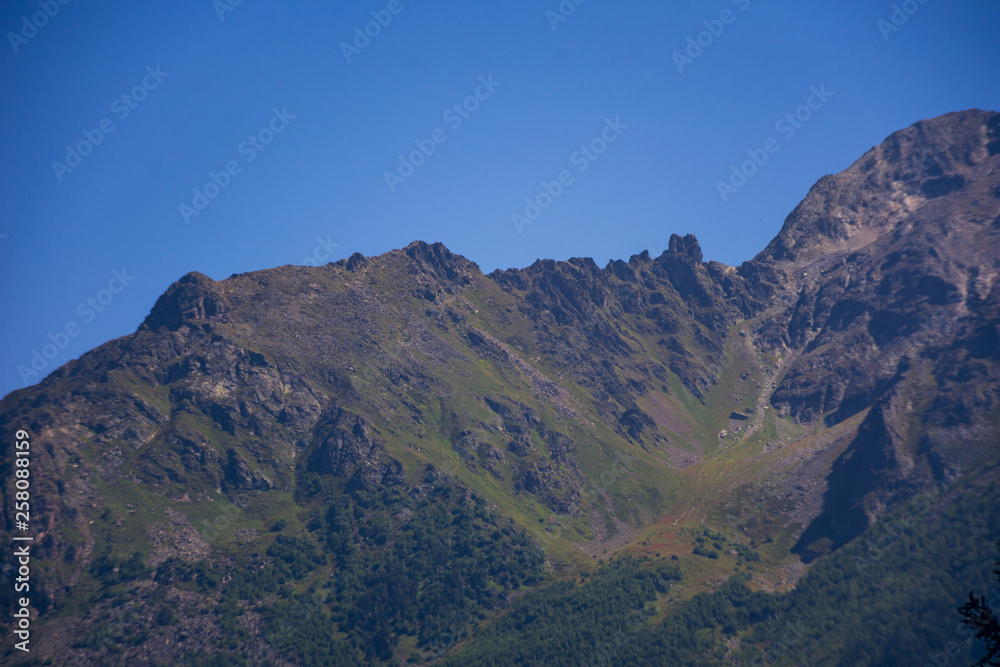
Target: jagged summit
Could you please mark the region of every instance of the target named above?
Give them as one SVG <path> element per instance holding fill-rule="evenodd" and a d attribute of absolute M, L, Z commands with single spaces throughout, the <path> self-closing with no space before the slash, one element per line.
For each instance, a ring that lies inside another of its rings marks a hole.
<path fill-rule="evenodd" d="M 1000 113 L 968 109 L 920 122 L 894 133 L 840 174 L 821 178 L 788 217 L 778 235 L 753 261 L 762 263 L 808 261 L 830 252 L 851 252 L 926 215 L 938 216 L 949 215 L 939 200 L 949 194 L 965 192 L 962 201 L 996 197 L 990 188 L 990 176 L 1000 168 Z"/>
<path fill-rule="evenodd" d="M 842 173 L 819 180 L 765 251 L 737 268 L 706 260 L 694 235 L 674 235 L 659 258 L 645 252 L 600 267 L 588 257 L 483 273 L 475 263 L 437 243 L 417 242 L 378 256 L 354 255 L 320 267 L 284 266 L 216 280 L 191 272 L 166 289 L 135 334 L 107 343 L 0 402 L 0 429 L 32 431 L 32 493 L 46 522 L 35 547 L 41 659 L 78 649 L 96 664 L 156 658 L 177 665 L 188 648 L 213 651 L 224 628 L 270 622 L 285 591 L 330 590 L 322 617 L 330 641 L 370 642 L 376 629 L 384 646 L 461 618 L 402 621 L 392 629 L 366 625 L 390 601 L 409 611 L 428 591 L 453 590 L 455 600 L 475 600 L 485 626 L 547 565 L 573 575 L 582 564 L 624 552 L 677 561 L 705 589 L 753 561 L 755 583 L 772 588 L 801 576 L 804 564 L 857 544 L 873 524 L 928 489 L 999 485 L 1000 410 L 1000 114 L 973 110 L 926 121 L 894 134 Z M 148 638 L 142 646 L 122 642 L 114 655 L 99 640 L 99 619 L 121 616 L 121 606 L 167 599 L 195 610 L 168 633 L 147 632 L 151 619 L 138 614 L 127 636 Z M 729 533 L 734 548 L 711 559 L 691 550 L 706 526 Z M 282 582 L 258 593 L 240 574 L 281 572 Z M 409 571 L 413 550 L 430 552 L 428 568 Z M 756 513 L 737 527 L 724 521 L 748 506 Z M 340 572 L 364 572 L 348 587 L 334 581 Z M 486 571 L 469 553 L 489 552 Z M 14 478 L 9 451 L 0 474 Z M 15 506 L 6 486 L 3 507 Z"/>
<path fill-rule="evenodd" d="M 681 257 L 686 257 L 696 263 L 702 262 L 702 252 L 699 243 L 694 235 L 688 234 L 683 237 L 673 233 L 669 239 L 668 252 Z"/>

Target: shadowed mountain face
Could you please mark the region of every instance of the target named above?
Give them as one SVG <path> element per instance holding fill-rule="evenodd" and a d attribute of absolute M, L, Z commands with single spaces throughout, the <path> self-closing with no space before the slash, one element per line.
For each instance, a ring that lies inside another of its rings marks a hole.
<path fill-rule="evenodd" d="M 435 639 L 424 625 L 378 625 L 372 618 L 392 618 L 393 595 L 414 606 L 437 573 L 413 570 L 414 588 L 384 584 L 411 527 L 435 507 L 464 521 L 467 502 L 477 529 L 494 534 L 496 567 L 481 576 L 482 599 L 451 580 L 467 608 L 450 609 L 460 626 L 500 608 L 518 585 L 536 582 L 542 558 L 555 573 L 574 570 L 583 559 L 631 547 L 641 532 L 667 520 L 700 522 L 727 512 L 737 494 L 757 493 L 771 518 L 754 520 L 760 538 L 783 535 L 770 555 L 771 572 L 788 574 L 793 552 L 807 563 L 848 543 L 893 508 L 936 484 L 950 486 L 996 462 L 1000 419 L 1000 114 L 972 110 L 925 121 L 894 134 L 840 174 L 820 179 L 763 252 L 738 268 L 704 260 L 695 236 L 674 236 L 660 258 L 643 253 L 599 268 L 591 259 L 541 260 L 529 267 L 482 274 L 474 263 L 437 244 L 418 242 L 378 257 L 354 256 L 320 268 L 284 267 L 215 280 L 192 272 L 166 290 L 136 333 L 108 343 L 0 402 L 0 426 L 30 431 L 38 622 L 69 630 L 49 633 L 38 655 L 57 658 L 74 652 L 95 664 L 111 655 L 108 642 L 84 641 L 115 603 L 99 595 L 101 587 L 130 583 L 135 599 L 158 595 L 191 606 L 225 603 L 225 594 L 170 576 L 179 567 L 190 582 L 210 570 L 225 582 L 238 573 L 288 565 L 292 580 L 307 582 L 311 572 L 368 567 L 364 586 L 338 593 L 331 620 L 355 650 L 383 660 L 405 636 L 427 651 Z M 212 644 L 227 631 L 192 613 L 179 620 L 186 647 L 154 633 L 135 645 L 116 641 L 126 657 L 150 650 L 166 661 Z M 278 548 L 313 543 L 325 555 L 303 565 Z M 6 527 L 14 527 L 12 487 L 3 487 Z M 462 568 L 462 548 L 433 569 Z M 6 451 L 0 473 L 12 479 L 12 454 Z M 387 585 L 381 603 L 362 591 Z M 106 579 L 124 570 L 138 573 L 131 579 Z M 683 552 L 664 542 L 663 556 Z"/>
<path fill-rule="evenodd" d="M 919 123 L 890 137 L 841 174 L 821 179 L 787 220 L 781 232 L 763 253 L 742 268 L 779 276 L 785 287 L 779 297 L 783 303 L 762 314 L 758 330 L 765 346 L 771 345 L 788 359 L 769 403 L 798 422 L 833 426 L 868 411 L 854 439 L 832 468 L 823 514 L 804 534 L 799 550 L 808 558 L 811 537 L 828 537 L 838 546 L 859 534 L 887 506 L 934 481 L 950 484 L 997 446 L 998 398 L 997 341 L 1000 257 L 1000 115 L 966 112 Z M 774 320 L 785 325 L 769 336 Z"/>

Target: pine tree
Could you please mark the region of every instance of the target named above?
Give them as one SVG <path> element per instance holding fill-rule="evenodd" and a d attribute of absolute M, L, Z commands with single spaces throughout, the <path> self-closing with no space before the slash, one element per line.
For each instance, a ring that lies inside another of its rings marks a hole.
<path fill-rule="evenodd" d="M 1000 623 L 988 605 L 985 597 L 977 599 L 973 591 L 969 592 L 969 601 L 958 610 L 963 618 L 963 623 L 976 631 L 976 637 L 985 641 L 987 653 L 976 665 L 981 666 L 991 665 L 995 666 L 1000 665 Z M 997 567 L 994 572 L 1000 582 L 1000 559 L 998 559 Z M 997 542 L 998 550 L 1000 552 L 1000 542 Z"/>

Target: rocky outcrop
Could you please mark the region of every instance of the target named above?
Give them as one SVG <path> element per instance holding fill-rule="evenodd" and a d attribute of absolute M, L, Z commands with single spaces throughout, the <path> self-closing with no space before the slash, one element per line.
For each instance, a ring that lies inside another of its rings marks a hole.
<path fill-rule="evenodd" d="M 327 422 L 318 428 L 315 437 L 318 444 L 310 457 L 310 469 L 322 473 L 332 475 L 346 482 L 345 488 L 350 491 L 364 490 L 369 491 L 384 485 L 391 486 L 407 483 L 405 472 L 399 461 L 387 454 L 383 442 L 363 417 L 338 408 Z"/>
<path fill-rule="evenodd" d="M 855 439 L 831 471 L 822 513 L 808 526 L 796 550 L 808 559 L 816 556 L 809 546 L 826 537 L 833 549 L 855 537 L 898 502 L 935 483 L 949 483 L 985 457 L 997 432 L 996 411 L 999 376 L 996 361 L 1000 269 L 994 259 L 1000 254 L 1000 199 L 997 188 L 1000 159 L 990 146 L 1000 115 L 972 110 L 922 122 L 891 136 L 843 173 L 822 179 L 789 217 L 780 235 L 752 264 L 785 276 L 794 297 L 778 303 L 757 331 L 791 360 L 770 399 L 771 405 L 803 424 L 821 422 L 829 428 L 868 410 Z M 782 336 L 762 335 L 774 322 L 788 322 Z"/>
<path fill-rule="evenodd" d="M 195 325 L 199 322 L 207 320 L 224 321 L 228 306 L 224 293 L 215 281 L 200 273 L 193 272 L 186 275 L 171 286 L 157 301 L 150 314 L 145 320 L 140 330 L 155 331 L 175 331 L 184 325 Z"/>

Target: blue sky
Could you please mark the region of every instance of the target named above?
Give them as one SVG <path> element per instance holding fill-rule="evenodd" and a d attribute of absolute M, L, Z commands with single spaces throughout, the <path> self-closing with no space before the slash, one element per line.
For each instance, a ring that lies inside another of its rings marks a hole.
<path fill-rule="evenodd" d="M 0 207 L 3 344 L 0 348 L 0 396 L 32 382 L 105 341 L 133 332 L 168 285 L 193 269 L 219 280 L 238 272 L 392 250 L 417 239 L 443 242 L 484 269 L 526 266 L 541 257 L 592 256 L 598 263 L 664 247 L 671 233 L 695 233 L 707 258 L 738 265 L 763 248 L 818 177 L 842 170 L 889 134 L 918 120 L 971 107 L 1000 110 L 1000 8 L 994 0 L 889 2 L 720 0 L 688 3 L 584 1 L 537 0 L 494 4 L 385 0 L 344 3 L 187 0 L 158 4 L 6 0 L 0 8 Z M 746 182 L 723 198 L 717 185 L 771 138 L 778 147 Z M 778 128 L 777 121 L 796 111 L 806 121 Z M 39 374 L 21 377 L 34 359 Z"/>

